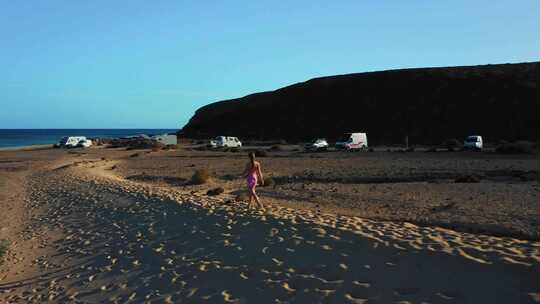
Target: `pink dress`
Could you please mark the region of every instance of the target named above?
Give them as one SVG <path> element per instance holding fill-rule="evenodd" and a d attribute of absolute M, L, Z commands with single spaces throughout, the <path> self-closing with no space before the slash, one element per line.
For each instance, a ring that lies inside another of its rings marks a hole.
<path fill-rule="evenodd" d="M 247 175 L 247 184 L 249 189 L 254 189 L 257 185 L 258 178 L 257 175 L 257 168 L 256 166 L 252 166 Z"/>

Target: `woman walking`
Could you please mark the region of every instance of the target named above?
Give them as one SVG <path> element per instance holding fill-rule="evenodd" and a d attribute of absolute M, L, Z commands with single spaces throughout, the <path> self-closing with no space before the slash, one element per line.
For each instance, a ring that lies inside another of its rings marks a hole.
<path fill-rule="evenodd" d="M 257 205 L 257 206 L 264 210 L 265 209 L 258 196 L 256 193 L 256 188 L 259 178 L 262 185 L 264 185 L 264 181 L 260 163 L 255 160 L 255 155 L 252 151 L 248 155 L 250 160 L 246 166 L 244 174 L 247 180 L 247 184 L 249 191 L 249 201 L 248 208 L 251 209 L 254 199 Z"/>

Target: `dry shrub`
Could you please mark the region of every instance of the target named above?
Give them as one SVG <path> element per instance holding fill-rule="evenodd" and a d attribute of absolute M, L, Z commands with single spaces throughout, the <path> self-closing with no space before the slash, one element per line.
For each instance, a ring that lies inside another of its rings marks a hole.
<path fill-rule="evenodd" d="M 249 200 L 249 197 L 247 193 L 242 192 L 237 195 L 236 194 L 235 201 L 238 202 L 244 202 Z"/>
<path fill-rule="evenodd" d="M 540 152 L 540 145 L 539 143 L 523 141 L 516 141 L 518 142 L 507 143 L 503 143 L 499 145 L 496 149 L 496 153 L 507 154 L 534 154 Z"/>
<path fill-rule="evenodd" d="M 179 145 L 175 144 L 168 144 L 170 145 L 165 145 L 167 146 L 163 147 L 163 150 L 177 150 L 179 147 Z"/>
<path fill-rule="evenodd" d="M 480 182 L 480 178 L 478 176 L 472 175 L 462 175 L 464 176 L 460 176 L 455 179 L 455 183 L 478 183 Z"/>
<path fill-rule="evenodd" d="M 266 187 L 272 187 L 276 185 L 276 184 L 275 180 L 271 177 L 264 179 L 264 184 L 261 186 Z"/>
<path fill-rule="evenodd" d="M 221 187 L 216 187 L 218 188 L 211 189 L 207 191 L 207 195 L 210 196 L 216 196 L 223 193 L 224 191 L 225 190 Z"/>
<path fill-rule="evenodd" d="M 449 139 L 444 142 L 443 141 L 442 147 L 447 149 L 448 151 L 452 152 L 462 146 L 462 143 L 456 139 Z"/>
<path fill-rule="evenodd" d="M 129 150 L 142 149 L 153 149 L 155 148 L 160 149 L 164 147 L 164 145 L 154 140 L 148 139 L 142 139 L 138 138 L 140 139 L 116 139 L 112 141 L 108 148 L 113 148 L 126 147 L 128 151 Z"/>
<path fill-rule="evenodd" d="M 135 153 L 133 154 L 132 154 L 128 157 L 138 157 L 142 155 L 139 153 Z"/>
<path fill-rule="evenodd" d="M 267 154 L 266 150 L 257 150 L 254 152 L 256 157 L 266 157 L 268 156 L 268 152 Z"/>
<path fill-rule="evenodd" d="M 283 147 L 280 145 L 275 145 L 271 147 L 270 150 L 273 151 L 283 151 Z"/>
<path fill-rule="evenodd" d="M 0 240 L 0 266 L 3 262 L 4 256 L 7 252 L 8 251 L 9 243 L 7 240 Z"/>
<path fill-rule="evenodd" d="M 200 170 L 195 171 L 191 179 L 191 183 L 195 185 L 199 185 L 207 183 L 210 180 L 211 176 L 208 170 L 204 169 L 200 169 Z"/>
<path fill-rule="evenodd" d="M 230 174 L 225 174 L 227 175 L 223 175 L 222 178 L 223 180 L 230 181 L 234 180 L 238 177 L 236 175 Z"/>
<path fill-rule="evenodd" d="M 154 147 L 150 150 L 153 152 L 157 152 L 161 150 L 162 149 L 158 147 Z"/>

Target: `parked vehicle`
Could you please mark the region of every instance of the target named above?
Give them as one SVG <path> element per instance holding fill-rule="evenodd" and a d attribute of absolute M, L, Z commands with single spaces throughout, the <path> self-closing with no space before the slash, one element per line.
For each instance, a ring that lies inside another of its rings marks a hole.
<path fill-rule="evenodd" d="M 342 150 L 364 150 L 368 148 L 367 134 L 365 133 L 346 133 L 342 139 L 337 142 L 336 143 L 336 148 Z"/>
<path fill-rule="evenodd" d="M 482 136 L 476 135 L 471 135 L 466 138 L 463 145 L 464 149 L 468 149 L 481 150 L 483 149 L 483 141 Z"/>
<path fill-rule="evenodd" d="M 304 147 L 306 151 L 322 151 L 327 150 L 327 149 L 329 146 L 328 141 L 327 143 L 326 139 L 320 138 L 318 138 L 306 144 Z"/>
<path fill-rule="evenodd" d="M 210 146 L 211 148 L 215 148 L 230 147 L 230 148 L 235 147 L 242 147 L 242 144 L 240 140 L 236 137 L 219 136 L 212 140 L 210 142 Z"/>
<path fill-rule="evenodd" d="M 82 136 L 65 136 L 67 137 L 63 137 L 58 143 L 57 146 L 59 147 L 63 147 L 70 148 L 77 147 L 80 142 L 82 141 L 86 141 L 87 139 L 86 137 Z"/>
<path fill-rule="evenodd" d="M 151 139 L 156 141 L 165 145 L 175 145 L 178 143 L 176 134 L 164 134 L 162 135 L 155 135 L 151 137 Z"/>
<path fill-rule="evenodd" d="M 92 146 L 92 141 L 88 139 L 83 140 L 79 141 L 79 142 L 76 147 L 88 148 L 88 147 Z"/>

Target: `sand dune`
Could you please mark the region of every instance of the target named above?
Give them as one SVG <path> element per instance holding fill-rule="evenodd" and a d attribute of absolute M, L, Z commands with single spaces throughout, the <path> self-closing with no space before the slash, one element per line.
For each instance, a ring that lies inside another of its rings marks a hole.
<path fill-rule="evenodd" d="M 42 215 L 33 219 L 31 231 L 48 231 L 42 241 L 47 253 L 32 261 L 38 269 L 34 275 L 22 274 L 15 280 L 3 280 L 0 284 L 0 300 L 7 303 L 185 303 L 532 303 L 538 302 L 540 270 L 540 243 L 515 239 L 462 233 L 434 227 L 421 227 L 405 223 L 384 222 L 271 206 L 267 212 L 248 211 L 245 204 L 232 202 L 225 196 L 212 198 L 183 192 L 165 187 L 157 187 L 121 179 L 105 169 L 112 165 L 107 160 L 56 165 L 57 170 L 48 170 L 35 174 L 30 180 L 30 204 L 44 211 Z"/>

